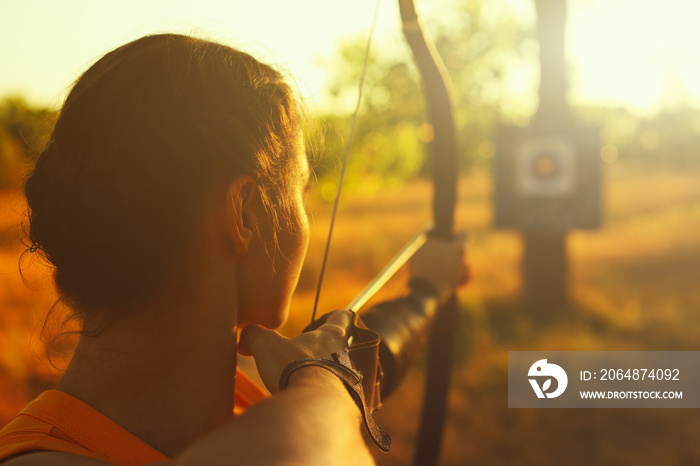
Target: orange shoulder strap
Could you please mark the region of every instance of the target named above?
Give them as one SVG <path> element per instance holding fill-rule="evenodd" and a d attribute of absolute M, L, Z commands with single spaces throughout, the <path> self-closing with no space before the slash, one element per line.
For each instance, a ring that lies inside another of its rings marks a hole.
<path fill-rule="evenodd" d="M 39 450 L 71 453 L 96 458 L 116 465 L 140 465 L 152 462 L 167 460 L 166 456 L 143 441 L 89 405 L 70 395 L 57 390 L 48 390 L 27 405 L 19 415 L 0 431 L 0 461 L 21 453 Z M 237 371 L 237 377 L 234 414 L 239 414 L 253 404 L 265 398 L 269 395 L 241 371 Z"/>
<path fill-rule="evenodd" d="M 136 465 L 150 462 L 167 460 L 167 457 L 95 409 L 78 399 L 59 390 L 50 390 L 45 392 L 25 407 L 23 411 L 0 432 L 0 459 L 34 450 L 44 450 L 71 453 L 96 458 L 113 464 L 124 465 Z"/>
<path fill-rule="evenodd" d="M 235 394 L 234 403 L 234 415 L 241 415 L 247 408 L 270 396 L 268 392 L 255 383 L 247 374 L 237 369 Z"/>

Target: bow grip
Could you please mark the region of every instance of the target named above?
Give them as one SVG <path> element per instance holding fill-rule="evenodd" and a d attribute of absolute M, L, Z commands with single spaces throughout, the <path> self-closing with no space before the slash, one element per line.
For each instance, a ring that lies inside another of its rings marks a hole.
<path fill-rule="evenodd" d="M 381 303 L 373 307 L 361 316 L 363 320 L 369 329 L 377 333 L 381 339 L 379 347 L 379 358 L 383 372 L 380 383 L 382 396 L 387 398 L 400 383 L 409 369 L 420 356 L 427 343 L 430 332 L 438 307 L 438 300 L 433 286 L 424 279 L 416 278 L 409 281 L 410 293 L 402 299 Z"/>

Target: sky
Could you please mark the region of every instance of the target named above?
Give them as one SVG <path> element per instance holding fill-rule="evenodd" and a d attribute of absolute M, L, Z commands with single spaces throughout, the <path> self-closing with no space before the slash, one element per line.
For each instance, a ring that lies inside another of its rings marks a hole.
<path fill-rule="evenodd" d="M 338 41 L 353 36 L 366 35 L 371 22 L 375 0 L 180 0 L 0 0 L 0 95 L 21 94 L 34 104 L 59 106 L 72 82 L 96 59 L 109 50 L 148 33 L 167 32 L 191 33 L 230 44 L 287 70 L 296 77 L 303 95 L 318 107 L 323 107 L 323 87 L 326 77 L 332 74 L 323 66 L 335 52 Z M 575 104 L 598 104 L 623 106 L 649 112 L 669 103 L 700 100 L 700 28 L 696 23 L 700 15 L 700 0 L 569 0 L 567 50 L 572 73 L 570 99 Z M 399 33 L 396 0 L 383 0 L 380 6 L 376 42 Z M 417 0 L 419 12 L 429 18 L 448 14 L 451 0 Z M 516 12 L 525 24 L 535 21 L 532 0 L 496 0 Z"/>
<path fill-rule="evenodd" d="M 652 110 L 661 106 L 677 106 L 684 103 L 697 104 L 700 98 L 700 0 L 575 0 L 570 2 L 569 35 L 568 39 L 569 55 L 572 65 L 573 96 L 576 101 L 597 102 L 613 105 L 629 105 L 642 110 Z"/>

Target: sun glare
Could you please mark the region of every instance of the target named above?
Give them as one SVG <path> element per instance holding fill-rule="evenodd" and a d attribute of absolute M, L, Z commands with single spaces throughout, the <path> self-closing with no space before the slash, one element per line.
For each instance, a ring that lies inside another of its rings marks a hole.
<path fill-rule="evenodd" d="M 697 26 L 697 20 L 700 16 L 700 2 L 692 0 L 570 0 L 568 41 L 569 59 L 572 66 L 572 100 L 576 103 L 596 102 L 627 105 L 648 111 L 666 107 L 677 107 L 700 99 L 700 30 Z"/>
<path fill-rule="evenodd" d="M 338 40 L 367 34 L 375 0 L 360 0 L 344 5 L 314 0 L 291 2 L 263 0 L 253 4 L 236 0 L 223 4 L 214 0 L 203 0 L 196 5 L 185 0 L 175 0 L 167 3 L 125 0 L 117 7 L 101 3 L 82 8 L 50 3 L 38 11 L 21 2 L 8 3 L 0 17 L 0 43 L 13 45 L 0 48 L 0 60 L 10 72 L 0 76 L 0 95 L 20 93 L 38 104 L 58 103 L 71 83 L 85 66 L 110 48 L 147 33 L 164 31 L 196 32 L 240 46 L 289 71 L 297 78 L 305 97 L 320 98 L 329 73 L 327 67 Z M 567 46 L 570 69 L 570 99 L 573 104 L 623 105 L 645 112 L 697 102 L 700 98 L 700 30 L 696 23 L 700 15 L 700 0 L 569 0 Z M 534 93 L 537 71 L 535 63 L 514 73 L 509 92 L 514 105 L 528 107 Z M 534 0 L 482 0 L 484 9 L 498 16 L 509 10 L 527 27 L 534 21 Z M 469 20 L 458 15 L 445 20 L 462 0 L 434 0 L 417 2 L 425 19 L 460 24 Z M 399 34 L 397 11 L 386 1 L 380 10 L 377 45 Z M 66 0 L 66 4 L 78 4 L 79 0 Z"/>

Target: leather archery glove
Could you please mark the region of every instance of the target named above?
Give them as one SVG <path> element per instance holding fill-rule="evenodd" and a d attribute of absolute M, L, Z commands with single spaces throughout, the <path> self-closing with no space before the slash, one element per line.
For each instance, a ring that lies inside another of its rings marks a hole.
<path fill-rule="evenodd" d="M 359 409 L 363 419 L 363 424 L 368 434 L 379 448 L 384 451 L 388 451 L 391 444 L 391 438 L 376 422 L 371 413 L 381 405 L 379 389 L 382 373 L 379 361 L 379 348 L 380 340 L 379 335 L 366 327 L 357 314 L 346 311 L 334 311 L 318 318 L 305 328 L 304 332 L 312 333 L 329 325 L 339 313 L 350 314 L 352 319 L 344 336 L 346 340 L 346 346 L 331 354 L 332 361 L 313 359 L 298 360 L 291 363 L 285 368 L 280 379 L 280 390 L 287 386 L 290 375 L 299 368 L 315 365 L 331 372 L 341 379 Z"/>

